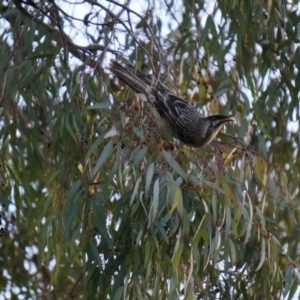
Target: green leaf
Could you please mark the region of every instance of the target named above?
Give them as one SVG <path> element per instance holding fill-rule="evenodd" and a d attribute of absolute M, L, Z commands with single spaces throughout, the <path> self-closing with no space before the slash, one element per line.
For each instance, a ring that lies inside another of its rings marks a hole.
<path fill-rule="evenodd" d="M 217 88 L 214 92 L 214 96 L 216 97 L 226 93 L 230 89 L 231 85 L 231 80 L 229 79 L 228 79 L 221 81 L 221 82 Z"/>
<path fill-rule="evenodd" d="M 124 287 L 122 286 L 120 286 L 117 290 L 113 299 L 115 300 L 119 300 L 123 299 L 123 297 Z"/>
<path fill-rule="evenodd" d="M 248 214 L 246 215 L 245 216 L 246 221 L 245 224 L 246 228 L 247 228 L 244 242 L 244 246 L 248 243 L 249 239 L 250 239 L 252 226 L 253 218 L 253 210 L 252 201 L 248 193 L 246 195 L 247 200 L 248 198 L 249 208 L 249 216 L 247 219 Z M 244 214 L 246 211 L 246 210 L 244 207 L 243 210 Z"/>
<path fill-rule="evenodd" d="M 228 197 L 234 202 L 236 206 L 239 206 L 239 204 L 234 193 L 233 192 L 232 188 L 229 184 L 225 177 L 220 173 L 217 174 L 218 181 L 224 193 Z"/>
<path fill-rule="evenodd" d="M 49 185 L 58 175 L 59 174 L 61 173 L 61 170 L 59 170 L 55 172 L 50 175 L 46 182 L 46 185 Z"/>
<path fill-rule="evenodd" d="M 108 158 L 111 154 L 113 147 L 113 143 L 111 139 L 105 146 L 97 162 L 95 167 L 94 168 L 93 172 L 93 176 L 95 176 L 103 164 Z"/>
<path fill-rule="evenodd" d="M 226 210 L 226 219 L 225 232 L 228 237 L 230 234 L 231 228 L 232 226 L 231 211 L 229 207 Z"/>
<path fill-rule="evenodd" d="M 242 97 L 244 101 L 243 100 L 245 111 L 245 113 L 248 113 L 250 110 L 250 101 L 247 95 L 243 92 L 241 92 Z"/>
<path fill-rule="evenodd" d="M 215 259 L 219 253 L 220 249 L 221 251 L 221 246 L 222 238 L 219 230 L 218 229 L 215 231 L 215 235 L 212 241 L 211 246 L 211 253 L 213 258 Z"/>
<path fill-rule="evenodd" d="M 102 264 L 101 262 L 99 253 L 94 241 L 92 240 L 94 239 L 90 239 L 89 242 L 89 246 L 93 257 L 96 262 L 98 267 L 101 268 Z"/>
<path fill-rule="evenodd" d="M 75 202 L 73 202 L 72 205 L 69 205 L 67 211 L 66 217 L 65 218 L 65 222 L 64 229 L 65 239 L 69 239 L 69 234 L 70 236 L 72 222 L 75 220 L 75 215 L 78 213 L 79 209 L 79 203 Z"/>
<path fill-rule="evenodd" d="M 114 246 L 113 245 L 112 239 L 111 239 L 107 229 L 105 220 L 101 218 L 97 218 L 97 220 L 96 224 L 101 236 L 105 241 L 110 249 L 113 250 Z"/>
<path fill-rule="evenodd" d="M 262 185 L 264 183 L 266 174 L 266 163 L 264 159 L 262 158 L 257 158 L 255 161 L 255 175 L 256 177 Z"/>
<path fill-rule="evenodd" d="M 181 189 L 175 184 L 169 184 L 168 186 L 170 190 L 170 192 L 168 196 L 169 201 L 171 205 L 171 208 L 169 212 L 171 214 L 176 208 L 180 214 L 183 214 L 183 201 Z"/>
<path fill-rule="evenodd" d="M 154 171 L 154 163 L 151 163 L 148 168 L 147 170 L 145 184 L 145 197 L 148 197 L 149 193 L 149 190 L 151 182 L 153 177 Z"/>
<path fill-rule="evenodd" d="M 257 271 L 262 267 L 262 266 L 265 261 L 266 253 L 266 242 L 264 238 L 262 238 L 262 241 L 260 255 L 260 261 L 256 269 L 254 270 Z"/>
<path fill-rule="evenodd" d="M 186 174 L 178 163 L 174 159 L 171 155 L 170 152 L 163 150 L 163 153 L 164 157 L 170 166 L 174 170 L 186 181 L 188 181 Z"/>
<path fill-rule="evenodd" d="M 74 133 L 70 123 L 69 118 L 66 118 L 66 122 L 65 124 L 68 131 L 72 137 L 74 141 L 77 141 L 76 136 Z"/>
<path fill-rule="evenodd" d="M 149 264 L 150 256 L 150 255 L 152 251 L 152 243 L 150 238 L 149 237 L 146 241 L 145 246 L 144 264 L 144 268 L 147 268 L 145 267 Z"/>
<path fill-rule="evenodd" d="M 236 249 L 234 244 L 230 238 L 228 240 L 230 246 L 231 260 L 232 264 L 236 264 L 237 260 Z"/>
<path fill-rule="evenodd" d="M 159 178 L 155 181 L 153 189 L 153 195 L 151 203 L 151 207 L 150 212 L 148 218 L 149 216 L 148 223 L 148 228 L 149 228 L 151 224 L 152 224 L 156 217 L 158 209 L 159 201 L 159 196 L 160 192 L 159 187 Z"/>
<path fill-rule="evenodd" d="M 86 155 L 85 156 L 84 161 L 86 161 L 94 152 L 95 154 L 96 149 L 101 145 L 104 140 L 104 137 L 105 133 L 102 134 L 98 137 L 97 138 L 90 148 Z"/>
<path fill-rule="evenodd" d="M 263 229 L 265 229 L 265 227 L 266 223 L 265 218 L 262 212 L 258 206 L 256 206 L 256 211 L 258 216 L 259 216 L 261 223 Z"/>
<path fill-rule="evenodd" d="M 296 279 L 294 279 L 292 284 L 290 288 L 288 300 L 290 300 L 294 299 L 294 297 L 297 290 L 298 292 L 298 298 L 299 296 L 299 282 L 297 277 Z"/>
<path fill-rule="evenodd" d="M 283 297 L 285 298 L 288 294 L 290 291 L 290 287 L 292 286 L 293 272 L 293 268 L 291 267 L 287 267 L 285 272 L 285 276 L 284 279 L 285 283 Z"/>
<path fill-rule="evenodd" d="M 81 180 L 77 180 L 79 181 L 74 182 L 71 188 L 68 193 L 66 200 L 66 202 L 68 202 L 74 199 L 76 194 L 77 194 L 78 191 L 81 186 L 82 183 Z"/>
<path fill-rule="evenodd" d="M 171 262 L 172 262 L 172 265 L 173 269 L 176 269 L 179 263 L 183 249 L 184 245 L 183 241 L 181 239 L 181 230 L 179 230 L 175 246 Z"/>
<path fill-rule="evenodd" d="M 199 47 L 204 45 L 205 41 L 206 41 L 208 36 L 208 32 L 210 28 L 213 23 L 213 19 L 212 19 L 211 15 L 208 15 L 205 25 L 204 29 L 202 30 L 201 37 L 199 41 Z"/>
<path fill-rule="evenodd" d="M 120 113 L 120 117 L 123 130 L 125 128 L 127 123 L 125 114 L 124 113 Z"/>
<path fill-rule="evenodd" d="M 145 139 L 144 134 L 142 130 L 136 127 L 135 128 L 134 126 L 133 131 L 143 142 Z"/>
<path fill-rule="evenodd" d="M 143 159 L 146 153 L 148 148 L 146 147 L 142 147 L 144 148 L 140 149 L 136 156 L 134 157 L 133 164 L 135 166 L 137 166 L 139 162 Z"/>
<path fill-rule="evenodd" d="M 136 182 L 135 185 L 131 198 L 130 202 L 130 206 L 132 206 L 134 200 L 137 194 L 140 182 L 143 180 L 141 179 L 143 178 L 139 177 Z"/>
<path fill-rule="evenodd" d="M 195 233 L 193 238 L 192 241 L 194 243 L 197 245 L 198 244 L 202 234 L 200 230 L 202 227 L 202 225 L 207 215 L 208 214 L 204 214 L 204 215 L 201 220 L 196 231 L 196 233 Z"/>
<path fill-rule="evenodd" d="M 104 103 L 99 103 L 95 104 L 92 106 L 88 106 L 87 109 L 106 109 L 111 107 L 113 105 L 109 102 L 102 102 Z"/>

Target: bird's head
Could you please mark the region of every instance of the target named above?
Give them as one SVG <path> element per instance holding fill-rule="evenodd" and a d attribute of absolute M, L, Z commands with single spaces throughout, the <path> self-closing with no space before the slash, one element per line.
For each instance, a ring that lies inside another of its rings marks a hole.
<path fill-rule="evenodd" d="M 209 121 L 207 128 L 205 144 L 203 146 L 208 144 L 213 141 L 218 133 L 221 129 L 224 124 L 225 123 L 229 121 L 233 121 L 232 117 L 234 116 L 232 115 L 227 116 L 221 115 L 213 115 L 206 118 L 206 120 Z"/>

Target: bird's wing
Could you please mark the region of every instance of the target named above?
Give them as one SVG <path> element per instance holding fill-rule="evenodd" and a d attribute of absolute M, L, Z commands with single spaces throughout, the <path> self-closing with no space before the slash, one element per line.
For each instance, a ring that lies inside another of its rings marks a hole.
<path fill-rule="evenodd" d="M 167 90 L 166 90 L 161 92 L 162 91 L 155 92 L 155 94 L 157 101 L 155 102 L 155 106 L 156 106 L 160 113 L 162 113 L 175 122 L 182 116 L 187 106 L 191 105 L 186 101 L 180 97 L 174 94 Z"/>

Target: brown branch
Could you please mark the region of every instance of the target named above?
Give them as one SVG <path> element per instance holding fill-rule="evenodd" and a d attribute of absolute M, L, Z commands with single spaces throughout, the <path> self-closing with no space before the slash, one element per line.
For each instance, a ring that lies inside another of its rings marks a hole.
<path fill-rule="evenodd" d="M 108 47 L 103 45 L 97 45 L 91 44 L 87 46 L 80 46 L 72 42 L 71 38 L 66 34 L 61 32 L 60 30 L 50 25 L 45 23 L 29 13 L 19 2 L 18 0 L 12 0 L 16 7 L 20 12 L 23 16 L 25 16 L 39 25 L 43 27 L 49 31 L 51 33 L 55 33 L 61 36 L 63 41 L 64 43 L 65 41 L 66 48 L 75 57 L 82 61 L 82 62 L 86 62 L 87 59 L 86 52 L 92 52 L 100 50 L 101 51 L 105 51 L 110 52 L 114 54 L 118 54 L 119 52 Z M 10 23 L 11 25 L 15 25 L 14 22 L 15 24 L 14 18 L 9 18 L 11 19 L 7 19 Z"/>
<path fill-rule="evenodd" d="M 153 32 L 152 30 L 143 16 L 142 16 L 136 12 L 130 9 L 129 7 L 122 4 L 114 1 L 115 0 L 106 0 L 109 2 L 121 7 L 126 10 L 126 11 L 136 15 L 137 16 L 145 23 L 146 27 L 150 33 L 154 41 L 155 45 L 156 46 L 158 51 L 160 63 L 161 62 L 163 61 L 165 64 L 166 66 L 166 61 L 163 55 L 161 54 L 163 53 L 158 43 L 157 42 L 156 37 Z M 158 74 L 159 75 L 160 71 Z"/>
<path fill-rule="evenodd" d="M 61 20 L 58 7 L 57 6 L 54 1 L 55 0 L 49 0 L 51 4 L 52 3 L 56 16 L 55 15 L 56 20 L 56 24 L 61 35 L 63 44 L 64 52 L 64 62 L 67 67 L 68 55 L 67 39 L 67 36 L 64 31 L 61 25 Z"/>
<path fill-rule="evenodd" d="M 153 70 L 155 70 L 151 56 L 147 50 L 145 48 L 139 41 L 135 36 L 133 32 L 130 29 L 125 23 L 123 20 L 121 20 L 119 16 L 115 14 L 110 10 L 98 2 L 97 2 L 93 0 L 88 0 L 86 1 L 92 5 L 97 6 L 104 10 L 116 20 L 120 21 L 119 22 L 126 30 L 130 35 L 135 42 L 135 43 L 139 45 L 140 48 L 144 51 L 147 56 L 149 60 Z"/>

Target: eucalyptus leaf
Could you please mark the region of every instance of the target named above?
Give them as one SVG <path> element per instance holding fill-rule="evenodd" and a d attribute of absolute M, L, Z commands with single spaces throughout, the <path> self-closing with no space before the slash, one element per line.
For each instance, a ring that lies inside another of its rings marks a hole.
<path fill-rule="evenodd" d="M 103 164 L 108 158 L 110 156 L 113 149 L 113 143 L 111 139 L 105 146 L 94 168 L 93 172 L 93 176 L 97 173 Z"/>
<path fill-rule="evenodd" d="M 186 181 L 188 180 L 186 174 L 183 170 L 182 168 L 177 162 L 171 155 L 170 152 L 166 151 L 163 151 L 163 153 L 164 157 L 170 166 L 171 167 Z"/>

